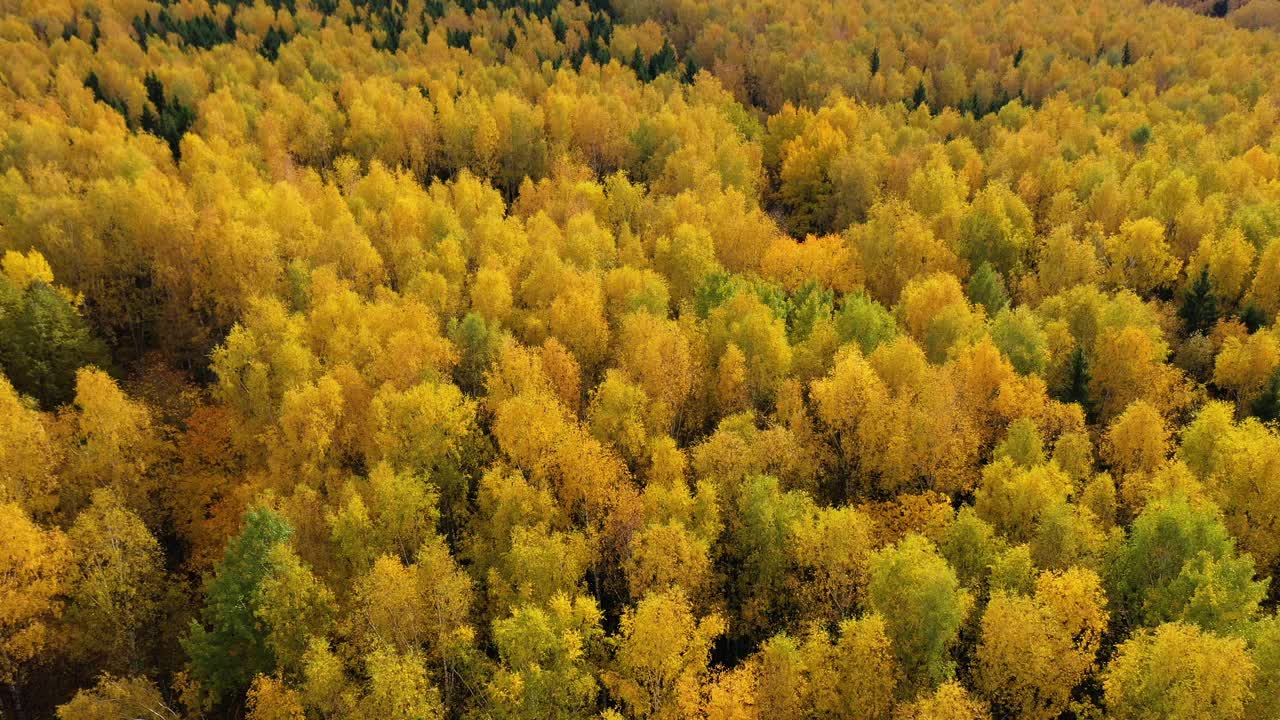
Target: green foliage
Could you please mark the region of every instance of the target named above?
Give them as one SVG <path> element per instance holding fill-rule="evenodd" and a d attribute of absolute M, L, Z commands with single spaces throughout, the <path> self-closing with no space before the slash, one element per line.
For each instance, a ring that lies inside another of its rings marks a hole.
<path fill-rule="evenodd" d="M 1045 456 L 1042 437 L 1034 421 L 1027 418 L 1020 418 L 1009 425 L 1006 436 L 996 447 L 993 452 L 993 460 L 1008 458 L 1023 468 L 1031 468 L 1045 463 Z"/>
<path fill-rule="evenodd" d="M 495 718 L 568 720 L 585 716 L 594 707 L 598 686 L 590 665 L 598 659 L 604 638 L 599 610 L 589 597 L 569 598 L 562 595 L 554 598 L 546 608 L 527 606 L 515 609 L 510 616 L 494 622 L 493 635 L 502 665 L 487 689 L 493 700 Z"/>
<path fill-rule="evenodd" d="M 1251 414 L 1266 422 L 1273 422 L 1280 421 L 1280 368 L 1273 373 L 1262 391 L 1250 406 Z"/>
<path fill-rule="evenodd" d="M 803 285 L 793 294 L 788 302 L 787 324 L 789 341 L 794 344 L 805 341 L 818 323 L 831 318 L 834 304 L 834 294 L 831 290 L 823 288 L 814 281 L 810 280 Z"/>
<path fill-rule="evenodd" d="M 18 391 L 37 399 L 43 407 L 51 409 L 70 401 L 74 396 L 76 370 L 91 365 L 105 366 L 109 361 L 105 346 L 93 336 L 84 320 L 63 294 L 43 282 L 34 282 L 24 290 L 17 287 L 7 278 L 0 274 L 0 368 Z"/>
<path fill-rule="evenodd" d="M 836 327 L 842 342 L 855 342 L 864 355 L 869 355 L 876 348 L 894 338 L 898 332 L 897 321 L 890 311 L 864 293 L 856 293 L 845 296 L 841 311 L 836 315 Z"/>
<path fill-rule="evenodd" d="M 1127 540 L 1115 548 L 1107 561 L 1107 585 L 1114 618 L 1122 625 L 1141 624 L 1151 626 L 1175 620 L 1197 623 L 1207 630 L 1217 630 L 1238 625 L 1252 618 L 1265 594 L 1266 584 L 1254 581 L 1253 560 L 1246 555 L 1237 557 L 1234 543 L 1215 508 L 1194 505 L 1184 497 L 1174 497 L 1151 504 L 1136 518 Z"/>
<path fill-rule="evenodd" d="M 1091 418 L 1096 410 L 1090 390 L 1092 378 L 1088 356 L 1083 348 L 1077 347 L 1070 355 L 1066 371 L 1066 377 L 1055 395 L 1063 402 L 1078 404 Z"/>
<path fill-rule="evenodd" d="M 803 493 L 782 491 L 776 478 L 763 475 L 756 475 L 745 479 L 739 487 L 736 502 L 727 530 L 732 539 L 734 565 L 740 569 L 734 572 L 733 596 L 740 605 L 746 624 L 734 629 L 743 634 L 763 631 L 770 620 L 793 604 L 784 589 L 788 575 L 789 564 L 787 542 L 793 524 L 812 511 L 812 501 Z"/>
<path fill-rule="evenodd" d="M 471 394 L 479 395 L 484 386 L 484 374 L 497 356 L 502 335 L 496 329 L 491 329 L 482 316 L 473 312 L 463 317 L 461 321 L 454 319 L 450 320 L 448 331 L 449 338 L 459 350 L 461 357 L 453 372 L 453 378 L 458 387 Z"/>
<path fill-rule="evenodd" d="M 289 538 L 293 531 L 287 521 L 270 509 L 257 506 L 246 513 L 242 530 L 228 545 L 225 553 L 205 591 L 205 602 L 198 621 L 193 620 L 183 644 L 196 676 L 213 697 L 220 698 L 245 690 L 256 675 L 270 673 L 275 667 L 276 658 L 267 641 L 267 634 L 257 618 L 262 584 L 274 570 L 270 559 L 272 549 Z"/>
<path fill-rule="evenodd" d="M 148 74 L 144 81 L 149 105 L 144 108 L 139 122 L 142 130 L 157 136 L 166 141 L 175 159 L 180 158 L 180 141 L 195 121 L 195 111 L 173 97 L 166 98 L 163 83 L 153 74 Z"/>
<path fill-rule="evenodd" d="M 878 552 L 871 558 L 868 599 L 869 607 L 885 618 L 887 633 L 893 644 L 894 652 L 906 676 L 906 687 L 912 692 L 931 689 L 953 676 L 954 668 L 949 652 L 972 605 L 972 596 L 960 587 L 956 574 L 928 540 L 918 535 L 911 535 L 899 543 Z"/>
<path fill-rule="evenodd" d="M 1025 306 L 1013 310 L 1003 309 L 993 319 L 991 329 L 992 338 L 996 345 L 1008 358 L 1016 371 L 1024 375 L 1042 374 L 1049 360 L 1048 337 L 1041 327 L 1039 319 Z"/>
<path fill-rule="evenodd" d="M 911 102 L 911 107 L 918 108 L 926 104 L 927 100 L 927 91 L 924 83 L 922 79 L 917 85 L 912 95 Z"/>
<path fill-rule="evenodd" d="M 1207 334 L 1217 321 L 1218 315 L 1217 299 L 1211 284 L 1207 267 L 1202 269 L 1194 282 L 1182 293 L 1182 301 L 1178 311 L 1179 318 L 1183 321 L 1184 330 L 1187 335 L 1200 334 Z"/>
<path fill-rule="evenodd" d="M 966 286 L 966 294 L 970 302 L 985 308 L 988 316 L 994 317 L 1009 304 L 1009 299 L 1002 277 L 989 262 L 983 261 L 970 277 Z"/>

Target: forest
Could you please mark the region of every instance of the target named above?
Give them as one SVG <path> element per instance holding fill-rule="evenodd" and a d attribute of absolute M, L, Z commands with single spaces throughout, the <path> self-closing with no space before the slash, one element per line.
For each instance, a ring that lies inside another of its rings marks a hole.
<path fill-rule="evenodd" d="M 1280 720 L 1280 1 L 1203 3 L 1202 11 L 1134 0 L 2 0 L 0 25 L 0 717 L 27 720 Z"/>

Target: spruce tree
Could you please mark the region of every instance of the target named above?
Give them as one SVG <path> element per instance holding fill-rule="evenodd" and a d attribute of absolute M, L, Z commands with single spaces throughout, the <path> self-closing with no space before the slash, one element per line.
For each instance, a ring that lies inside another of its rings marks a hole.
<path fill-rule="evenodd" d="M 1272 376 L 1263 392 L 1255 399 L 1250 408 L 1251 414 L 1266 422 L 1273 422 L 1280 421 L 1280 370 L 1277 370 Z"/>
<path fill-rule="evenodd" d="M 1194 282 L 1183 292 L 1182 301 L 1178 314 L 1183 323 L 1187 335 L 1200 334 L 1207 334 L 1217 321 L 1218 317 L 1217 302 L 1206 267 L 1202 269 Z"/>
<path fill-rule="evenodd" d="M 920 80 L 913 94 L 912 101 L 913 107 L 917 108 L 923 105 L 927 102 L 927 92 L 923 80 Z"/>
<path fill-rule="evenodd" d="M 267 642 L 266 633 L 257 617 L 261 584 L 272 572 L 269 556 L 272 549 L 292 535 L 292 529 L 285 519 L 266 507 L 256 507 L 246 512 L 244 529 L 229 544 L 212 580 L 208 584 L 200 622 L 192 620 L 188 636 L 181 643 L 190 658 L 193 671 L 201 684 L 219 698 L 245 690 L 256 675 L 270 673 L 275 667 L 275 658 Z"/>
<path fill-rule="evenodd" d="M 1094 404 L 1089 391 L 1091 374 L 1087 355 L 1082 348 L 1076 347 L 1071 356 L 1064 385 L 1058 393 L 1062 402 L 1079 404 L 1089 418 L 1094 414 Z"/>

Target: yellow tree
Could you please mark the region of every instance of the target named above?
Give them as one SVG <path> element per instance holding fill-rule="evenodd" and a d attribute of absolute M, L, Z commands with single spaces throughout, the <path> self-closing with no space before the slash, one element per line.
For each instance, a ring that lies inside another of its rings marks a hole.
<path fill-rule="evenodd" d="M 1103 456 L 1119 474 L 1137 471 L 1152 472 L 1165 462 L 1171 449 L 1169 432 L 1161 415 L 1152 405 L 1144 400 L 1136 400 L 1111 425 L 1107 432 L 1103 449 Z"/>
<path fill-rule="evenodd" d="M 1182 264 L 1172 253 L 1165 237 L 1164 227 L 1154 218 L 1143 218 L 1124 223 L 1118 234 L 1108 237 L 1105 243 L 1107 258 L 1110 265 L 1110 280 L 1115 284 L 1145 295 L 1158 288 L 1169 285 L 1176 279 Z"/>
<path fill-rule="evenodd" d="M 1058 717 L 1067 707 L 1073 690 L 1093 668 L 1096 653 L 1108 620 L 1100 579 L 1092 571 L 1074 568 L 1061 574 L 1044 572 L 1037 580 L 1035 593 L 1032 597 L 995 591 L 982 618 L 980 639 L 976 654 L 976 675 L 979 688 L 997 707 L 1005 708 L 1020 717 L 1048 719 Z"/>
<path fill-rule="evenodd" d="M 165 699 L 152 681 L 145 677 L 122 678 L 103 674 L 92 689 L 79 690 L 70 701 L 57 708 L 57 720 L 131 720 L 142 717 L 155 718 L 159 720 L 179 720 L 182 716 L 178 711 L 167 705 Z"/>
<path fill-rule="evenodd" d="M 31 402 L 23 399 L 0 372 L 0 501 L 17 503 L 38 516 L 50 513 L 57 501 L 55 493 L 57 484 L 53 470 L 56 450 L 40 414 Z"/>
<path fill-rule="evenodd" d="M 94 492 L 90 506 L 80 513 L 68 534 L 74 565 L 70 576 L 67 618 L 73 651 L 77 657 L 90 658 L 107 669 L 138 671 L 153 627 L 158 618 L 166 581 L 161 546 L 138 517 L 128 509 L 113 491 L 105 489 Z"/>
<path fill-rule="evenodd" d="M 366 671 L 369 679 L 363 695 L 358 704 L 358 717 L 376 717 L 391 720 L 439 720 L 445 717 L 445 710 L 441 701 L 439 690 L 431 684 L 423 658 L 415 652 L 399 653 L 379 647 L 365 657 Z"/>
<path fill-rule="evenodd" d="M 1245 717 L 1245 705 L 1252 697 L 1250 686 L 1257 671 L 1243 640 L 1201 632 L 1195 625 L 1168 623 L 1151 630 L 1140 630 L 1118 647 L 1102 678 L 1109 715 L 1120 720 L 1139 720 L 1174 717 L 1196 720 L 1238 720 Z"/>
<path fill-rule="evenodd" d="M 299 694 L 278 678 L 259 674 L 250 688 L 247 697 L 249 711 L 247 716 L 248 720 L 305 720 L 305 712 Z"/>
<path fill-rule="evenodd" d="M 894 715 L 894 720 L 986 720 L 991 716 L 985 704 L 974 698 L 957 682 L 947 682 L 937 688 L 933 694 L 917 699 L 913 702 L 899 706 Z"/>
<path fill-rule="evenodd" d="M 110 487 L 126 505 L 148 522 L 155 523 L 156 504 L 153 468 L 160 459 L 162 448 L 150 409 L 144 404 L 130 399 L 107 374 L 91 367 L 77 372 L 75 412 L 67 418 L 72 426 L 73 444 L 66 457 L 66 486 L 62 493 L 63 504 L 69 511 L 87 502 L 94 488 Z"/>
<path fill-rule="evenodd" d="M 0 681 L 16 683 L 33 660 L 40 657 L 52 640 L 52 622 L 61 614 L 63 606 L 62 596 L 67 588 L 67 580 L 73 561 L 66 536 L 57 529 L 43 529 L 32 521 L 23 509 L 12 503 L 0 504 L 0 531 L 6 539 L 0 554 Z"/>
<path fill-rule="evenodd" d="M 722 618 L 714 614 L 699 618 L 695 617 L 688 601 L 679 590 L 654 593 L 641 600 L 634 608 L 624 612 L 613 667 L 604 676 L 605 682 L 621 700 L 632 716 L 638 718 L 677 718 L 686 716 L 686 708 L 697 701 L 700 685 L 705 676 L 712 643 L 727 628 Z"/>

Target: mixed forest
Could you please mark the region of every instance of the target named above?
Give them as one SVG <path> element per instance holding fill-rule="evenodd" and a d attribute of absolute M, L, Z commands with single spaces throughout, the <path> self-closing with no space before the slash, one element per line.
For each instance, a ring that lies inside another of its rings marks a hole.
<path fill-rule="evenodd" d="M 1280 2 L 1214 3 L 1206 12 L 1129 0 L 3 0 L 0 28 L 0 717 L 18 720 L 788 720 L 1275 720 L 1280 718 L 1280 25 Z"/>

